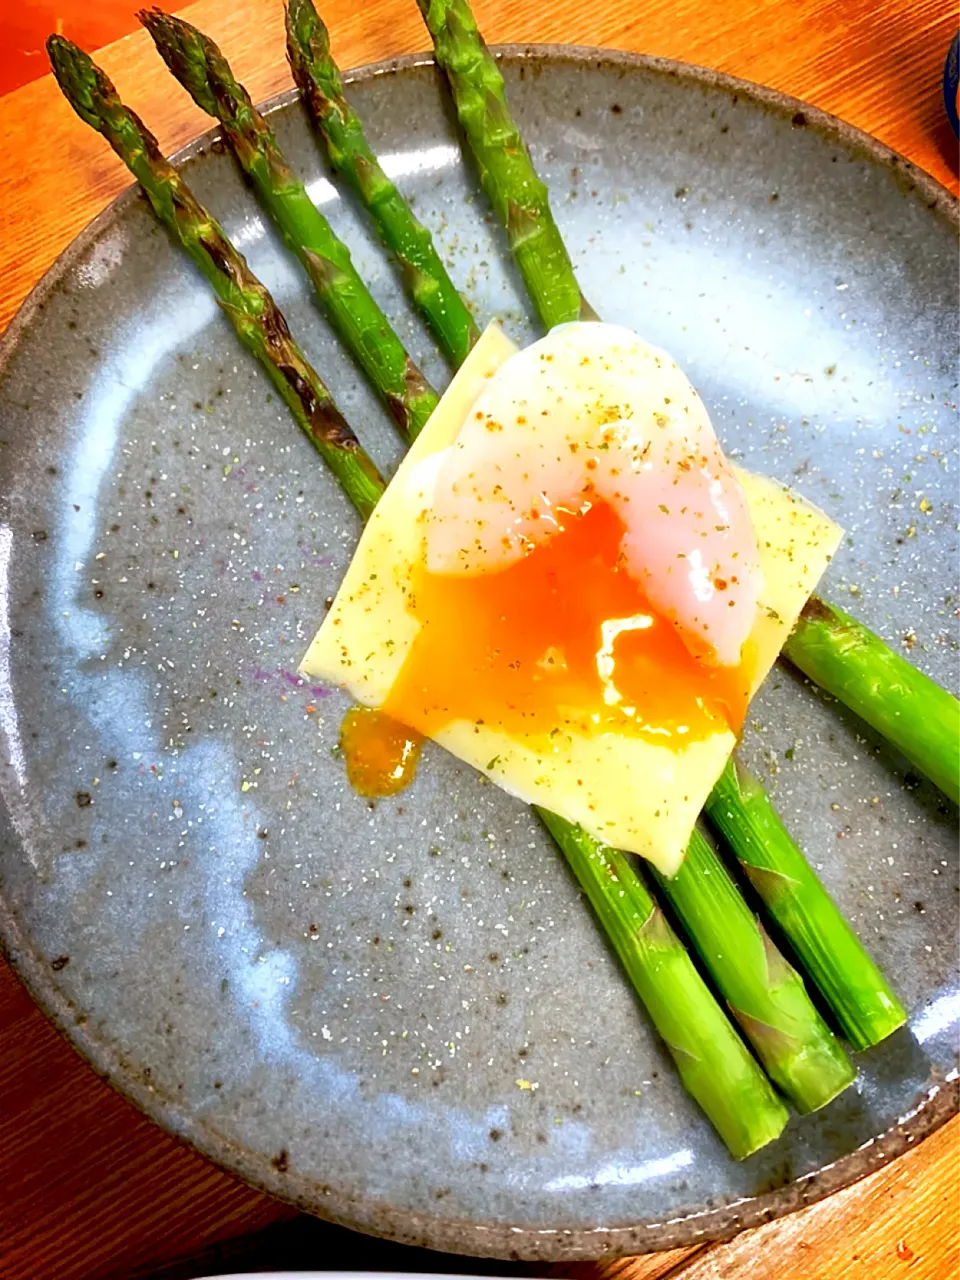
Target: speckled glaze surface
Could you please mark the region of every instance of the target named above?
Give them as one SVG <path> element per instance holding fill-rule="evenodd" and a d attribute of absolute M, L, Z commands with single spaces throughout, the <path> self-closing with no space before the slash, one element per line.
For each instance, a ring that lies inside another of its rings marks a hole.
<path fill-rule="evenodd" d="M 166 1127 L 257 1184 L 308 1209 L 369 1231 L 465 1252 L 556 1259 L 642 1251 L 728 1233 L 803 1204 L 867 1172 L 943 1121 L 957 1103 L 957 813 L 848 714 L 778 668 L 753 707 L 742 750 L 910 1008 L 910 1028 L 861 1058 L 857 1086 L 745 1164 L 734 1164 L 681 1088 L 565 867 L 528 811 L 429 746 L 413 788 L 375 806 L 349 793 L 335 748 L 344 699 L 293 674 L 358 538 L 356 518 L 141 199 L 129 192 L 87 230 L 41 284 L 8 334 L 0 358 L 0 769 L 0 928 L 6 950 L 39 1001 L 99 1070 Z M 702 392 L 728 450 L 748 465 L 796 485 L 849 531 L 824 588 L 943 683 L 956 686 L 956 207 L 948 194 L 864 137 L 786 100 L 704 72 L 597 51 L 509 50 L 504 61 L 508 90 L 593 304 L 672 351 Z M 385 161 L 431 227 L 482 321 L 499 314 L 519 340 L 534 332 L 499 236 L 460 152 L 432 64 L 413 58 L 356 74 L 351 92 Z M 209 136 L 183 155 L 189 179 L 267 283 L 369 449 L 388 468 L 401 454 L 389 424 L 336 344 L 233 165 Z M 301 109 L 287 97 L 274 106 L 275 129 L 412 349 L 439 384 L 447 377 L 364 223 L 330 186 Z"/>

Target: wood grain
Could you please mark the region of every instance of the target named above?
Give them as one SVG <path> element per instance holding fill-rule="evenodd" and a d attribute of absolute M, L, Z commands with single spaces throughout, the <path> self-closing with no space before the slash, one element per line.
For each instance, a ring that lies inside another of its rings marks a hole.
<path fill-rule="evenodd" d="M 242 1185 L 157 1129 L 87 1068 L 34 1006 L 8 967 L 0 964 L 0 1275 L 5 1280 L 45 1280 L 123 1275 L 169 1260 L 188 1241 L 192 1252 L 261 1228 L 293 1212 Z"/>
<path fill-rule="evenodd" d="M 806 0 L 802 5 L 775 0 L 733 0 L 721 7 L 699 0 L 599 0 L 593 5 L 557 0 L 548 9 L 533 0 L 477 0 L 477 14 L 490 41 L 559 42 L 600 45 L 678 58 L 740 75 L 807 100 L 876 135 L 956 190 L 956 148 L 941 105 L 940 80 L 946 50 L 956 26 L 956 13 L 948 0 Z M 0 120 L 0 153 L 9 160 L 0 170 L 0 216 L 4 253 L 0 329 L 4 327 L 31 286 L 82 227 L 129 183 L 126 171 L 105 144 L 73 115 L 49 75 L 6 96 Z M 256 100 L 287 88 L 291 82 L 284 59 L 280 0 L 202 0 L 181 12 L 217 38 Z M 168 153 L 208 127 L 210 121 L 160 69 L 159 60 L 145 32 L 138 32 L 111 45 L 99 59 L 128 102 L 148 121 Z M 428 47 L 414 0 L 370 0 L 361 6 L 333 0 L 324 7 L 341 65 L 350 66 Z"/>
<path fill-rule="evenodd" d="M 199 1274 L 270 1266 L 529 1273 L 532 1269 L 449 1259 L 366 1239 L 302 1216 L 242 1185 L 151 1125 L 89 1070 L 32 1005 L 8 968 L 0 968 L 0 1280 L 107 1280 L 139 1276 L 179 1280 Z M 939 84 L 943 58 L 958 21 L 951 0 L 729 0 L 721 7 L 702 0 L 553 0 L 475 0 L 476 11 L 490 41 L 584 43 L 652 53 L 715 67 L 774 87 L 813 103 L 874 134 L 956 191 L 956 147 L 942 113 Z M 952 1122 L 908 1156 L 825 1202 L 724 1244 L 611 1263 L 555 1268 L 551 1274 L 594 1280 L 942 1280 L 958 1274 L 958 1121 Z M 74 117 L 48 75 L 0 101 L 0 330 L 57 253 L 127 182 L 126 172 L 105 145 Z M 282 55 L 280 0 L 203 0 L 182 11 L 220 42 L 256 99 L 290 84 Z M 146 36 L 137 32 L 97 55 L 128 100 L 148 120 L 168 152 L 209 126 L 206 119 L 162 72 Z M 413 0 L 329 0 L 324 5 L 338 58 L 345 67 L 427 47 L 427 41 Z"/>

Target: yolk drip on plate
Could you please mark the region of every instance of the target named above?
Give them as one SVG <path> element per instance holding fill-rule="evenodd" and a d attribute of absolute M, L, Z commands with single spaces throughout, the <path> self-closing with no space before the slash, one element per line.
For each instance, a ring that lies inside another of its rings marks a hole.
<path fill-rule="evenodd" d="M 454 720 L 496 726 L 508 735 L 549 751 L 553 736 L 568 730 L 582 734 L 612 732 L 639 736 L 676 750 L 727 728 L 739 733 L 749 699 L 753 669 L 749 640 L 738 667 L 709 666 L 693 657 L 671 623 L 656 613 L 622 565 L 623 522 L 610 506 L 598 502 L 583 513 L 558 511 L 560 531 L 502 571 L 469 576 L 431 573 L 423 562 L 414 567 L 407 608 L 421 625 L 383 710 L 388 716 L 430 737 Z"/>
<path fill-rule="evenodd" d="M 341 724 L 340 745 L 345 757 L 349 783 L 358 794 L 368 797 L 384 797 L 396 794 L 410 784 L 415 776 L 422 743 L 421 736 L 378 709 L 358 707 L 347 712 Z"/>

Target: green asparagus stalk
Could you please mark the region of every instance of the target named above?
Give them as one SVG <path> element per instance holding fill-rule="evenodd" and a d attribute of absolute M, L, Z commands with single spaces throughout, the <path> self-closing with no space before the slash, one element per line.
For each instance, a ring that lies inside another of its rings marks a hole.
<path fill-rule="evenodd" d="M 705 982 L 644 883 L 635 859 L 605 846 L 551 812 L 537 807 L 536 812 L 563 852 L 675 1062 L 684 1085 L 697 1100 L 735 1157 L 741 1159 L 777 1137 L 787 1120 L 786 1111 L 708 989 Z"/>
<path fill-rule="evenodd" d="M 429 231 L 414 215 L 406 201 L 384 171 L 364 135 L 360 119 L 345 98 L 339 70 L 331 55 L 328 33 L 311 0 L 288 0 L 286 11 L 287 54 L 290 67 L 326 149 L 331 165 L 349 184 L 371 216 L 381 240 L 401 264 L 409 294 L 450 361 L 459 367 L 480 335 L 467 306 L 453 284 L 436 249 Z"/>
<path fill-rule="evenodd" d="M 552 216 L 546 187 L 537 174 L 525 144 L 506 103 L 503 80 L 496 63 L 482 39 L 467 0 L 417 0 L 434 43 L 437 61 L 449 80 L 457 116 L 474 158 L 483 189 L 504 227 L 524 283 L 539 317 L 548 328 L 572 319 L 596 319 L 595 314 L 580 292 L 566 247 Z"/>
<path fill-rule="evenodd" d="M 230 145 L 268 214 L 274 219 L 287 245 L 302 263 L 335 329 L 386 404 L 401 430 L 411 439 L 420 431 L 439 399 L 407 352 L 355 269 L 348 250 L 310 198 L 304 186 L 283 155 L 271 128 L 253 105 L 244 87 L 238 83 L 215 43 L 185 21 L 153 9 L 138 15 L 173 74 L 192 96 L 197 105 L 221 121 Z"/>
<path fill-rule="evenodd" d="M 831 693 L 880 733 L 955 803 L 960 802 L 960 703 L 851 616 L 814 596 L 810 598 L 782 653 L 817 685 Z"/>
<path fill-rule="evenodd" d="M 828 1002 L 847 1040 L 858 1050 L 878 1044 L 906 1021 L 906 1012 L 787 831 L 761 785 L 737 761 L 730 761 L 708 800 L 705 811 L 711 825 L 723 836 L 765 906 L 790 942 L 806 970 Z"/>
<path fill-rule="evenodd" d="M 288 0 L 287 17 L 288 53 L 295 76 L 323 130 L 325 118 L 331 120 L 335 131 L 332 149 L 339 157 L 334 163 L 339 170 L 344 169 L 343 148 L 357 147 L 366 164 L 377 163 L 364 139 L 359 119 L 343 100 L 338 72 L 330 57 L 328 35 L 310 0 Z M 790 994 L 795 1009 L 801 1009 L 811 1034 L 809 1043 L 801 1042 L 800 1046 L 781 1068 L 785 1091 L 798 1099 L 803 1109 L 810 1110 L 828 1100 L 836 1090 L 841 1076 L 845 1085 L 853 1076 L 848 1064 L 838 1071 L 837 1062 L 845 1062 L 841 1051 L 811 1005 L 797 976 L 782 962 L 794 981 L 781 983 L 776 992 Z M 815 1046 L 832 1046 L 831 1051 L 823 1050 L 829 1060 L 824 1070 L 809 1070 L 818 1061 Z M 797 1071 L 801 1078 L 796 1084 L 791 1080 L 791 1071 L 796 1060 L 802 1055 L 807 1072 Z M 772 1004 L 769 1013 L 773 1020 L 781 1014 L 781 1006 Z M 796 858 L 803 862 L 801 853 L 790 843 Z M 745 966 L 745 972 L 752 977 L 757 971 Z M 535 246 L 531 256 L 538 258 L 541 251 Z M 770 1052 L 776 1068 L 779 1054 Z M 410 285 L 416 299 L 415 277 Z M 761 1020 L 754 1018 L 752 1026 L 759 1026 Z M 832 906 L 821 888 L 828 907 Z M 455 12 L 455 6 L 451 4 L 448 11 Z M 486 54 L 498 78 L 495 66 Z M 390 198 L 397 193 L 391 187 Z M 769 1035 L 762 1043 L 769 1045 Z M 344 124 L 349 118 L 349 130 Z"/>
<path fill-rule="evenodd" d="M 783 1023 L 783 994 L 778 1005 L 770 997 L 767 1022 L 755 1017 L 749 1024 L 749 1030 L 757 1034 L 760 1049 L 777 1065 L 783 1058 L 780 1070 L 785 1092 L 796 1098 L 803 1109 L 811 1110 L 823 1104 L 852 1079 L 852 1069 L 807 997 L 800 981 L 784 961 L 781 966 L 792 975 L 793 983 L 781 982 L 775 993 L 787 992 L 792 998 L 790 1030 L 800 1036 L 791 1053 L 783 1052 L 781 1044 L 772 1045 L 770 1036 L 764 1033 L 767 1024 L 779 1017 Z M 289 34 L 301 21 L 300 39 L 313 39 L 317 52 L 314 58 L 329 61 L 329 44 L 325 30 L 319 22 L 310 0 L 290 0 L 288 11 L 288 40 L 296 49 L 296 38 Z M 726 965 L 747 981 L 758 976 L 758 970 L 735 956 L 729 957 Z M 754 992 L 756 1006 L 761 1008 L 763 988 L 758 988 L 760 995 Z M 301 51 L 291 54 L 291 62 L 303 60 Z M 697 882 L 694 893 L 702 894 L 704 886 Z M 362 136 L 360 122 L 354 117 L 356 131 Z M 747 919 L 751 919 L 744 904 L 738 899 Z M 804 1041 L 801 1031 L 808 1035 Z"/>
<path fill-rule="evenodd" d="M 196 200 L 178 171 L 163 157 L 155 139 L 136 114 L 122 104 L 110 80 L 85 53 L 63 37 L 53 35 L 47 41 L 48 54 L 59 86 L 79 116 L 104 136 L 141 185 L 158 219 L 167 227 L 213 287 L 219 303 L 246 347 L 260 361 L 296 420 L 328 465 L 363 518 L 371 513 L 385 484 L 336 406 L 331 395 L 294 340 L 274 300 L 224 234 L 219 224 Z"/>
<path fill-rule="evenodd" d="M 465 0 L 418 0 L 434 41 L 437 62 L 445 70 L 465 134 L 490 190 L 490 200 L 505 226 L 505 211 L 520 198 L 522 187 L 507 160 L 494 165 L 491 154 L 499 147 L 515 150 L 521 139 L 503 96 L 503 83 Z M 909 683 L 903 672 L 896 672 L 882 706 L 891 708 L 882 730 L 926 771 L 940 765 L 933 777 L 954 797 L 960 772 L 960 712 L 954 699 L 927 680 L 923 687 L 925 705 L 936 703 L 943 731 L 950 724 L 953 760 L 932 761 L 936 736 L 914 732 L 906 745 L 905 722 L 891 702 Z M 541 273 L 550 279 L 536 291 L 528 289 L 542 322 L 548 326 L 580 318 L 579 293 L 569 256 L 553 254 L 541 260 Z M 789 658 L 816 680 L 827 677 L 826 653 L 837 655 L 841 644 L 828 644 L 827 627 L 821 615 L 829 609 L 814 598 L 804 613 L 818 612 L 818 637 L 802 617 L 786 650 Z M 822 885 L 809 867 L 802 895 L 797 895 L 791 913 L 782 912 L 781 924 L 800 957 L 805 955 L 804 934 L 814 931 L 815 922 L 837 912 Z M 846 948 L 822 994 L 835 1004 L 838 1018 L 846 1025 L 844 1003 L 836 990 L 838 982 L 850 983 L 850 992 L 880 991 L 876 966 L 863 949 Z M 738 858 L 747 862 L 756 856 L 750 843 L 751 822 L 738 792 L 728 790 L 722 800 L 731 815 L 722 831 Z M 876 651 L 873 662 L 860 662 L 849 678 L 864 692 L 855 708 L 868 719 L 877 709 L 866 707 L 875 692 L 868 681 L 883 666 Z M 780 855 L 793 867 L 806 862 L 782 824 L 778 824 Z M 498 77 L 495 107 L 487 117 L 478 107 L 493 74 Z M 830 664 L 837 696 L 854 705 L 850 686 L 841 692 L 840 662 Z M 886 663 L 897 662 L 915 677 L 910 692 L 918 692 L 924 678 L 886 649 Z M 709 906 L 709 883 L 701 881 L 697 891 L 704 894 L 704 904 Z M 886 1020 L 879 1017 L 872 1033 L 878 1035 Z M 899 1017 L 900 1006 L 894 1002 L 889 1018 Z M 548 292 L 552 305 L 544 307 L 543 294 Z M 690 924 L 698 922 L 700 914 L 691 913 Z M 919 716 L 909 723 L 919 731 Z M 828 976 L 815 969 L 814 980 Z"/>
<path fill-rule="evenodd" d="M 822 1108 L 853 1081 L 856 1070 L 812 1003 L 799 975 L 786 961 L 747 906 L 721 860 L 701 832 L 695 829 L 679 870 L 669 878 L 654 871 L 654 877 L 677 914 L 715 984 L 749 1040 L 771 1079 L 802 1114 Z"/>
<path fill-rule="evenodd" d="M 179 173 L 161 156 L 155 140 L 136 115 L 121 103 L 112 84 L 87 55 L 61 36 L 50 36 L 47 46 L 58 84 L 81 118 L 105 136 L 145 190 L 155 213 L 208 279 L 242 340 L 263 363 L 298 422 L 308 434 L 365 520 L 386 486 L 334 406 L 322 383 L 296 348 L 274 303 L 210 215 L 198 204 Z M 627 970 L 642 1000 L 649 994 L 653 1024 L 663 1031 L 675 1054 L 687 1054 L 710 1065 L 702 1072 L 685 1063 L 682 1078 L 739 1159 L 779 1135 L 787 1116 L 760 1070 L 716 1005 L 690 978 L 689 959 L 678 945 L 671 964 L 664 964 L 659 948 L 647 944 L 630 949 Z M 572 858 L 590 846 L 587 836 L 559 818 L 551 818 L 551 825 L 563 838 Z M 620 896 L 610 889 L 610 903 L 600 922 L 612 929 L 619 918 L 618 947 L 625 947 L 623 932 L 632 917 L 615 909 Z M 693 1024 L 685 1028 L 671 1008 L 696 1012 Z M 600 901 L 603 881 L 595 875 L 590 900 Z M 639 928 L 651 914 L 641 900 L 635 922 Z M 676 974 L 676 1001 L 669 994 Z M 647 934 L 664 934 L 658 923 Z M 665 990 L 654 998 L 659 983 Z"/>

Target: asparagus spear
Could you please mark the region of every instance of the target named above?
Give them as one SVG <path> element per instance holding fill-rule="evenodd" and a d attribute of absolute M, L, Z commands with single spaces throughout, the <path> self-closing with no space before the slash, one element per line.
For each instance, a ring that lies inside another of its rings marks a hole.
<path fill-rule="evenodd" d="M 799 975 L 784 959 L 747 906 L 723 864 L 703 834 L 695 829 L 679 870 L 670 879 L 653 870 L 654 877 L 683 924 L 713 980 L 755 1050 L 771 1079 L 802 1114 L 826 1105 L 853 1081 L 856 1072 L 845 1053 L 811 1002 Z"/>
<path fill-rule="evenodd" d="M 807 997 L 798 976 L 781 960 L 781 967 L 793 980 L 780 979 L 773 992 L 780 997 L 780 1006 L 765 988 L 766 958 L 754 955 L 754 961 L 763 960 L 762 969 L 748 964 L 746 953 L 727 956 L 722 966 L 736 991 L 738 981 L 755 984 L 750 989 L 755 1009 L 762 1009 L 766 1017 L 743 1018 L 744 1026 L 756 1037 L 758 1050 L 769 1059 L 785 1092 L 796 1099 L 801 1109 L 811 1110 L 825 1103 L 852 1079 L 852 1069 Z M 312 62 L 319 65 L 324 78 L 331 74 L 328 36 L 309 0 L 290 0 L 288 11 L 288 49 L 296 75 L 304 60 L 303 43 L 313 44 Z M 792 1053 L 785 1050 L 782 1041 L 774 1046 L 764 1028 L 784 1022 L 784 992 L 790 996 L 789 1027 L 795 1043 Z M 710 920 L 709 899 L 702 882 L 692 875 L 688 881 L 696 901 L 703 899 L 704 919 Z M 741 921 L 752 919 L 731 882 L 728 888 L 741 907 Z M 354 112 L 350 114 L 354 132 L 363 144 L 362 127 Z M 317 114 L 330 110 L 337 119 L 337 110 L 330 108 L 328 92 L 325 107 L 322 102 Z M 502 81 L 491 58 L 485 55 L 498 79 L 502 101 Z M 307 91 L 316 86 L 316 73 L 304 83 Z M 333 91 L 339 94 L 339 79 L 333 66 Z M 531 259 L 540 259 L 542 246 L 533 246 Z M 456 0 L 451 0 L 450 13 L 456 13 Z M 567 258 L 566 271 L 572 279 L 572 269 Z"/>
<path fill-rule="evenodd" d="M 327 156 L 334 170 L 346 179 L 371 216 L 384 245 L 394 253 L 402 268 L 410 296 L 453 365 L 460 366 L 479 336 L 477 326 L 442 262 L 428 230 L 416 217 L 392 181 L 384 171 L 364 135 L 361 121 L 344 96 L 339 69 L 331 55 L 328 33 L 311 0 L 288 0 L 286 11 L 287 56 L 295 81 L 301 90 L 315 124 L 325 144 Z"/>
<path fill-rule="evenodd" d="M 267 369 L 300 426 L 306 431 L 365 520 L 386 486 L 315 374 L 291 339 L 280 312 L 211 216 L 199 205 L 179 173 L 161 156 L 155 140 L 136 115 L 122 104 L 111 82 L 87 55 L 63 37 L 50 36 L 46 46 L 60 87 L 81 118 L 104 135 L 143 187 L 155 213 L 208 279 L 241 338 Z M 705 989 L 692 980 L 690 963 L 679 944 L 664 963 L 663 947 L 651 945 L 652 924 L 643 945 L 629 948 L 625 934 L 632 921 L 617 893 L 607 884 L 609 903 L 604 910 L 603 879 L 595 875 L 590 899 L 601 904 L 603 926 L 617 930 L 615 946 L 626 949 L 628 973 L 642 1000 L 649 997 L 651 1018 L 676 1052 L 707 1064 L 701 1072 L 685 1062 L 682 1078 L 739 1159 L 778 1136 L 787 1116 L 767 1081 Z M 590 844 L 581 831 L 557 817 L 550 820 L 574 860 Z M 638 929 L 652 913 L 640 901 L 634 921 Z M 685 1009 L 696 1016 L 687 1027 L 675 1011 Z"/>
<path fill-rule="evenodd" d="M 765 1078 L 758 1082 L 756 1063 L 713 998 L 706 984 L 641 878 L 635 859 L 605 846 L 551 812 L 537 807 L 536 812 L 559 845 L 614 947 L 633 986 L 650 1013 L 673 1058 L 686 1088 L 695 1096 L 734 1156 L 741 1159 L 778 1136 L 788 1116 Z"/>
<path fill-rule="evenodd" d="M 448 77 L 460 125 L 470 145 L 484 190 L 504 227 L 524 283 L 539 316 L 548 328 L 572 319 L 596 319 L 596 315 L 579 290 L 568 252 L 551 214 L 546 187 L 537 174 L 525 144 L 506 103 L 502 77 L 479 32 L 467 0 L 417 0 L 434 42 L 437 61 Z"/>
<path fill-rule="evenodd" d="M 881 734 L 956 803 L 960 802 L 960 702 L 890 648 L 884 641 L 842 610 L 812 596 L 782 653 L 819 686 L 835 696 Z"/>
<path fill-rule="evenodd" d="M 506 230 L 536 311 L 546 327 L 583 318 L 580 295 L 570 260 L 549 211 L 546 190 L 535 174 L 504 96 L 502 77 L 479 32 L 467 0 L 417 0 L 433 40 L 438 63 L 445 72 L 464 133 L 477 162 L 488 198 Z M 955 803 L 958 798 L 960 703 L 897 656 L 882 640 L 813 595 L 784 650 L 792 662 L 883 733 L 893 745 L 923 770 Z M 521 245 L 516 244 L 517 208 L 528 214 L 527 192 L 537 190 L 536 214 L 522 219 L 525 234 Z M 550 227 L 550 237 L 541 244 L 533 229 Z"/>
<path fill-rule="evenodd" d="M 242 341 L 264 367 L 297 422 L 325 460 L 364 519 L 371 513 L 385 483 L 337 408 L 329 392 L 291 336 L 284 318 L 267 290 L 255 276 L 214 219 L 196 200 L 178 171 L 163 157 L 155 139 L 136 114 L 122 104 L 110 80 L 81 49 L 55 34 L 47 40 L 47 49 L 56 79 L 68 101 L 84 121 L 103 135 L 140 183 L 158 219 L 165 224 L 212 285 L 220 305 Z"/>
<path fill-rule="evenodd" d="M 304 185 L 283 156 L 272 130 L 235 78 L 215 43 L 185 21 L 154 10 L 138 14 L 171 71 L 201 108 L 221 121 L 236 156 L 264 206 L 278 226 L 287 245 L 303 264 L 334 327 L 383 399 L 402 431 L 411 439 L 420 431 L 439 399 L 407 352 L 352 264 L 349 252 L 309 197 Z"/>
<path fill-rule="evenodd" d="M 905 1022 L 906 1012 L 790 836 L 760 784 L 739 763 L 731 759 L 704 808 L 709 821 L 725 839 L 768 911 L 789 939 L 811 978 L 829 1003 L 848 1041 L 858 1050 L 877 1044 Z"/>
<path fill-rule="evenodd" d="M 511 148 L 511 155 L 522 142 L 503 95 L 503 81 L 477 27 L 466 0 L 417 0 L 434 41 L 437 62 L 445 70 L 465 135 L 484 176 L 492 204 L 505 226 L 508 220 L 504 211 L 520 200 L 524 186 L 508 159 L 493 164 L 494 151 Z M 548 326 L 579 319 L 578 291 L 569 256 L 554 253 L 541 259 L 541 288 L 528 290 L 542 322 Z M 836 911 L 821 883 L 810 871 L 803 896 L 796 896 L 792 913 L 782 913 L 782 926 L 799 954 L 804 955 L 803 933 L 814 926 L 804 918 L 803 911 L 826 916 Z M 731 815 L 722 831 L 738 857 L 747 862 L 753 855 L 749 838 L 751 826 L 744 801 L 736 790 L 727 790 L 722 800 Z M 843 968 L 838 968 L 823 994 L 832 999 L 838 978 L 862 992 L 876 982 L 877 971 L 866 951 L 846 947 Z M 801 618 L 788 645 L 787 654 L 804 672 L 813 661 L 813 636 L 808 622 Z M 780 854 L 793 865 L 806 862 L 803 856 L 780 823 Z M 826 650 L 836 654 L 841 645 L 828 646 L 821 621 L 817 671 L 826 678 Z M 871 670 L 876 674 L 878 663 L 861 664 L 856 679 L 866 693 Z M 942 723 L 946 723 L 950 696 L 932 686 L 942 701 Z M 709 908 L 710 884 L 700 880 L 697 892 L 704 894 L 704 908 Z M 495 77 L 496 92 L 488 99 L 489 112 L 478 109 Z M 804 614 L 828 609 L 814 598 Z M 953 722 L 951 740 L 960 745 L 960 723 Z M 919 733 L 912 745 L 916 764 L 922 744 Z M 708 918 L 707 914 L 689 913 L 690 925 Z M 901 745 L 894 735 L 892 721 L 883 725 L 897 745 Z M 845 693 L 837 686 L 832 691 L 846 700 Z M 543 306 L 544 291 L 549 294 L 550 306 Z M 844 1019 L 844 1009 L 837 1007 L 837 1015 Z M 927 755 L 933 754 L 928 741 Z"/>

